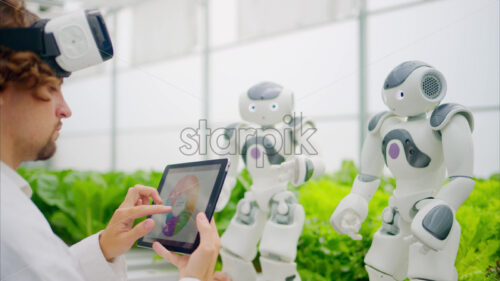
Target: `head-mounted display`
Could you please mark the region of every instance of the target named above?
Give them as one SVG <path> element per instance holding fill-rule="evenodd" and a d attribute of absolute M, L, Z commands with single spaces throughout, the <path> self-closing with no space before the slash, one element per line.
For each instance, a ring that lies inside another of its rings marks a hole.
<path fill-rule="evenodd" d="M 95 65 L 110 59 L 113 55 L 113 47 L 103 18 L 100 12 L 96 10 L 86 10 L 72 13 L 51 19 L 43 19 L 36 22 L 30 27 L 0 28 L 0 45 L 4 46 L 10 49 L 20 51 L 31 51 L 35 53 L 54 70 L 58 77 L 68 77 L 72 72 Z"/>

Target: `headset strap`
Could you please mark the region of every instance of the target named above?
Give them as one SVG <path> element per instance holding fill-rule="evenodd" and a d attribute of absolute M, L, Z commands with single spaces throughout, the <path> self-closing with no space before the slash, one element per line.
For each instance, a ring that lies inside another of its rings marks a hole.
<path fill-rule="evenodd" d="M 44 51 L 43 35 L 43 31 L 35 28 L 0 28 L 0 44 L 8 48 L 19 51 L 32 51 L 38 54 L 42 54 Z"/>
<path fill-rule="evenodd" d="M 53 34 L 51 33 L 46 34 L 43 30 L 46 21 L 39 21 L 31 27 L 5 28 L 0 28 L 0 44 L 8 48 L 19 51 L 31 51 L 37 53 L 41 58 L 52 57 L 57 57 L 60 53 Z"/>

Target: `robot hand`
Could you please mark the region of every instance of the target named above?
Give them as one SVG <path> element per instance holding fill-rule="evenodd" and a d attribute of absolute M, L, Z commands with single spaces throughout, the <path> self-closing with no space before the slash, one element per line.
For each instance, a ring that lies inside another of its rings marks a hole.
<path fill-rule="evenodd" d="M 440 250 L 444 249 L 454 225 L 455 217 L 455 212 L 445 201 L 438 199 L 430 199 L 425 206 L 421 207 L 412 222 L 411 227 L 412 234 L 417 241 L 421 242 L 424 246 L 424 248 L 429 248 L 433 250 Z"/>
<path fill-rule="evenodd" d="M 283 162 L 277 169 L 278 177 L 280 182 L 284 182 L 286 183 L 291 182 L 295 182 L 295 179 L 298 169 L 299 162 L 297 158 L 293 158 L 293 159 Z"/>
<path fill-rule="evenodd" d="M 227 204 L 230 198 L 232 189 L 233 189 L 236 184 L 236 178 L 232 177 L 227 177 L 225 181 L 219 197 L 215 211 L 219 212 L 223 210 Z"/>
<path fill-rule="evenodd" d="M 317 176 L 323 173 L 324 167 L 320 161 L 315 163 L 306 157 L 302 156 L 295 156 L 295 157 L 281 164 L 278 169 L 279 177 L 280 182 L 290 183 L 295 186 L 299 186 L 303 184 L 307 181 L 312 177 Z M 315 171 L 315 165 L 317 166 Z"/>
<path fill-rule="evenodd" d="M 337 232 L 341 234 L 346 234 L 354 240 L 358 240 L 362 239 L 362 235 L 358 233 L 362 223 L 366 219 L 368 212 L 368 203 L 365 198 L 359 195 L 354 193 L 350 193 L 341 201 L 333 213 L 330 219 L 330 223 Z"/>

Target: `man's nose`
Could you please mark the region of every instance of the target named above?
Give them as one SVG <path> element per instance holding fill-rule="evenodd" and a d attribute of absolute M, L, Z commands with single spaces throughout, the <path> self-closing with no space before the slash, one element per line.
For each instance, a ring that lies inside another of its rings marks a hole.
<path fill-rule="evenodd" d="M 62 118 L 67 118 L 71 117 L 72 113 L 72 112 L 70 108 L 66 102 L 64 98 L 63 97 L 59 106 L 56 111 L 57 117 Z"/>

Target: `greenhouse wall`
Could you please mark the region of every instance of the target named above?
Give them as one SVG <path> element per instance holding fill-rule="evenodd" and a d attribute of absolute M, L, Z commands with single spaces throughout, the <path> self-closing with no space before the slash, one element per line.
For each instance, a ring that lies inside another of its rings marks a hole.
<path fill-rule="evenodd" d="M 238 5 L 223 5 L 229 1 L 213 0 L 211 7 L 211 31 L 209 79 L 210 128 L 215 129 L 241 120 L 238 111 L 238 95 L 259 81 L 274 81 L 291 89 L 295 92 L 296 112 L 317 121 L 318 133 L 314 135 L 329 172 L 337 168 L 343 159 L 358 160 L 359 142 L 358 116 L 359 96 L 359 38 L 358 19 L 354 16 L 253 39 L 238 38 Z M 379 1 L 368 1 L 369 16 L 367 23 L 367 107 L 369 116 L 385 109 L 380 96 L 382 81 L 393 67 L 406 60 L 421 60 L 429 63 L 444 73 L 448 84 L 448 92 L 443 102 L 453 102 L 466 105 L 473 111 L 475 118 L 474 143 L 476 176 L 487 176 L 499 169 L 499 125 L 500 121 L 499 82 L 499 2 L 490 0 L 470 1 L 459 0 L 455 1 L 434 1 L 408 8 L 379 12 L 389 6 Z M 190 30 L 198 35 L 186 52 L 152 61 L 149 56 L 146 63 L 138 63 L 134 56 L 140 46 L 132 47 L 128 43 L 142 37 L 133 32 L 134 21 L 141 21 L 139 7 L 132 6 L 121 10 L 117 15 L 117 30 L 111 24 L 112 32 L 118 37 L 115 42 L 117 71 L 116 106 L 117 112 L 116 169 L 127 171 L 142 169 L 161 170 L 166 164 L 203 158 L 203 155 L 183 155 L 178 149 L 183 145 L 179 133 L 185 128 L 197 128 L 204 104 L 203 63 L 199 24 L 193 24 Z M 108 62 L 103 66 L 78 74 L 64 83 L 63 89 L 74 115 L 65 121 L 56 156 L 49 164 L 56 169 L 68 168 L 106 171 L 111 169 L 111 75 L 112 63 Z"/>

